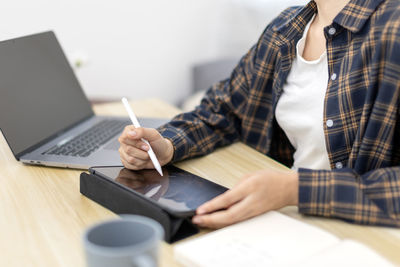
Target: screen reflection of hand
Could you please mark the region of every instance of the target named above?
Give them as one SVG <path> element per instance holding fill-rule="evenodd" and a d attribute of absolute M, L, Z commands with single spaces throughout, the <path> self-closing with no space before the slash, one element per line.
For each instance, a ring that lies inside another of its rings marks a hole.
<path fill-rule="evenodd" d="M 169 185 L 169 174 L 167 169 L 163 167 L 163 176 L 160 176 L 156 170 L 148 169 L 136 171 L 131 170 L 124 168 L 120 170 L 118 177 L 114 180 L 144 195 L 153 189 L 158 190 L 150 196 L 152 199 L 157 200 L 162 196 L 163 196 L 168 189 Z"/>

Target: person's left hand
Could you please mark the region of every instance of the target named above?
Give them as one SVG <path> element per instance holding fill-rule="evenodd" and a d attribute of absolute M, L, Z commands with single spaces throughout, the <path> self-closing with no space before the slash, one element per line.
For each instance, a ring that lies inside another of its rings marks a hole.
<path fill-rule="evenodd" d="M 290 205 L 297 205 L 298 201 L 298 173 L 294 171 L 290 171 L 262 170 L 245 176 L 236 186 L 224 193 L 198 207 L 196 214 L 192 219 L 193 223 L 203 227 L 214 228 L 219 228 L 236 223 L 255 216 L 270 210 L 275 210 Z"/>

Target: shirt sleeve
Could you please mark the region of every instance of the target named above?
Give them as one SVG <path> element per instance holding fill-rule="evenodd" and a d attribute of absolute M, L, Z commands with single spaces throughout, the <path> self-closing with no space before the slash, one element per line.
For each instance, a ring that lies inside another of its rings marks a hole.
<path fill-rule="evenodd" d="M 241 123 L 241 119 L 245 109 L 248 97 L 249 85 L 253 68 L 253 62 L 258 49 L 255 45 L 240 61 L 231 74 L 230 78 L 216 84 L 209 89 L 199 105 L 194 111 L 180 114 L 171 120 L 172 121 L 158 129 L 162 136 L 170 140 L 174 146 L 175 151 L 172 162 L 207 154 L 218 147 L 230 144 L 240 139 Z"/>
<path fill-rule="evenodd" d="M 255 138 L 259 133 L 253 134 L 252 124 L 242 118 L 249 117 L 248 109 L 259 104 L 258 94 L 256 98 L 248 95 L 260 93 L 265 87 L 271 88 L 277 58 L 279 50 L 279 41 L 277 29 L 301 9 L 301 7 L 291 7 L 286 9 L 267 26 L 258 41 L 238 63 L 232 72 L 229 78 L 216 84 L 209 89 L 199 105 L 191 112 L 183 113 L 177 116 L 170 122 L 157 129 L 162 136 L 170 140 L 174 147 L 173 162 L 207 154 L 211 152 L 218 147 L 230 144 L 237 141 L 246 139 Z M 262 80 L 269 84 L 260 85 Z"/>
<path fill-rule="evenodd" d="M 170 140 L 174 147 L 174 154 L 172 162 L 207 154 L 211 152 L 218 147 L 230 144 L 236 141 L 242 140 L 244 131 L 249 132 L 249 123 L 243 120 L 249 106 L 254 105 L 258 100 L 250 99 L 249 95 L 255 90 L 260 90 L 260 88 L 253 88 L 253 85 L 261 79 L 272 83 L 273 77 L 272 77 L 278 55 L 277 37 L 276 28 L 297 13 L 301 7 L 292 7 L 286 9 L 267 26 L 258 41 L 239 62 L 232 72 L 229 78 L 216 84 L 209 89 L 199 105 L 191 112 L 181 114 L 172 119 L 172 121 L 163 126 L 158 129 L 162 136 Z"/>
<path fill-rule="evenodd" d="M 348 168 L 328 171 L 329 170 L 319 170 L 299 169 L 299 212 L 305 214 L 340 218 L 352 222 L 363 224 L 370 224 L 400 227 L 400 166 L 384 168 L 374 170 L 361 175 L 356 174 L 353 170 Z"/>

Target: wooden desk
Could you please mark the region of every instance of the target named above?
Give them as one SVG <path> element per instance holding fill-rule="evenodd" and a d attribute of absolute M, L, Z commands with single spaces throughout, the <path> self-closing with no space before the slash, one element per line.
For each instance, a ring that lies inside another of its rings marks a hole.
<path fill-rule="evenodd" d="M 84 266 L 84 256 L 81 243 L 81 236 L 85 228 L 93 223 L 109 218 L 116 217 L 116 215 L 83 196 L 79 192 L 79 175 L 81 171 L 23 165 L 15 160 L 5 141 L 1 135 L 0 143 L 0 266 L 60 266 L 71 267 Z M 272 160 L 240 143 L 216 151 L 208 156 L 180 163 L 178 166 L 192 172 L 231 188 L 243 174 L 263 168 L 285 168 Z M 400 266 L 400 229 L 354 225 L 337 220 L 303 216 L 298 214 L 295 207 L 287 207 L 282 212 L 298 219 L 318 226 L 331 232 L 341 238 L 352 238 L 368 245 L 396 264 Z M 140 116 L 171 117 L 179 112 L 178 109 L 158 100 L 145 100 L 133 104 L 135 112 Z M 96 106 L 95 111 L 100 114 L 125 115 L 122 104 L 116 103 Z M 173 259 L 172 246 L 164 243 L 162 244 L 161 266 L 178 266 Z"/>

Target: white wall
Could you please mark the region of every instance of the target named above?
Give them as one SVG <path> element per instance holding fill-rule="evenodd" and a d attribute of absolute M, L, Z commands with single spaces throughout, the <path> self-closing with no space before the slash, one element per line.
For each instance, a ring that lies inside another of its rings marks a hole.
<path fill-rule="evenodd" d="M 133 98 L 159 97 L 172 103 L 176 103 L 189 94 L 191 86 L 190 66 L 194 63 L 245 53 L 248 47 L 255 41 L 270 17 L 266 15 L 271 10 L 281 10 L 287 2 L 299 2 L 299 0 L 287 0 L 279 3 L 268 0 L 250 0 L 244 2 L 240 0 L 148 0 L 141 1 L 131 0 L 3 0 L 1 5 L 0 28 L 0 40 L 51 29 L 55 31 L 68 57 L 73 61 L 78 57 L 87 61 L 77 70 L 77 74 L 87 95 L 92 98 L 118 98 L 124 95 Z M 260 2 L 263 10 L 268 1 L 268 12 L 260 12 Z"/>

